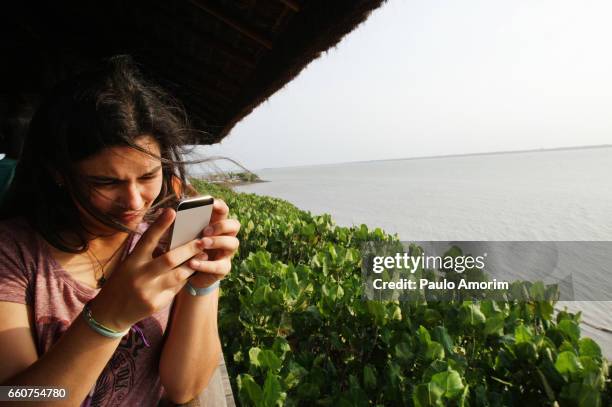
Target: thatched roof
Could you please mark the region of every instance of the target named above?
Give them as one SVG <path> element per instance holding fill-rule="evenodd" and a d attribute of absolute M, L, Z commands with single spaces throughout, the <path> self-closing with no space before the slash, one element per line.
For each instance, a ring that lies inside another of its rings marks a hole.
<path fill-rule="evenodd" d="M 0 103 L 0 115 L 6 116 L 16 109 L 28 109 L 45 89 L 74 69 L 113 54 L 129 54 L 163 85 L 179 98 L 185 105 L 194 127 L 208 131 L 209 136 L 203 136 L 200 142 L 206 144 L 217 142 L 227 135 L 234 125 L 270 96 L 290 81 L 309 63 L 338 42 L 366 18 L 372 10 L 380 6 L 384 0 L 165 0 L 134 0 L 128 1 L 110 0 L 97 2 L 21 2 L 17 9 L 4 13 L 8 18 L 2 30 L 3 64 L 2 86 L 3 94 Z"/>

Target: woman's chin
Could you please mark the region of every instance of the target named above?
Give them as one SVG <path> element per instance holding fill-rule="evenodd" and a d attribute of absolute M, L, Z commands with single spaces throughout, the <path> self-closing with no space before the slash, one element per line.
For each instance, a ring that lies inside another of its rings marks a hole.
<path fill-rule="evenodd" d="M 138 226 L 142 221 L 143 217 L 141 215 L 140 217 L 133 219 L 126 220 L 122 219 L 120 222 L 124 225 L 131 229 L 138 227 Z"/>

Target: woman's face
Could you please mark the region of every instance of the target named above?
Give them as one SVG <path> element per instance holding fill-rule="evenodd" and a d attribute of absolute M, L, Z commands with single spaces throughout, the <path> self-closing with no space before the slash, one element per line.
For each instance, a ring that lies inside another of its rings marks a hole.
<path fill-rule="evenodd" d="M 104 214 L 112 217 L 121 223 L 131 228 L 137 226 L 160 193 L 163 183 L 161 160 L 129 147 L 118 146 L 106 148 L 95 155 L 78 163 L 77 168 L 85 183 L 85 190 L 89 192 L 90 203 L 99 211 Z M 160 148 L 157 142 L 150 136 L 141 136 L 136 140 L 136 144 L 159 158 Z M 77 205 L 84 221 L 89 225 L 103 230 L 108 228 L 103 226 L 81 207 Z"/>

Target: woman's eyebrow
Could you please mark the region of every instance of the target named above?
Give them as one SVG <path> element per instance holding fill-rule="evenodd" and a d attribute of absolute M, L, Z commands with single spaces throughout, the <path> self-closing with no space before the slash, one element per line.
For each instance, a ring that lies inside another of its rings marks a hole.
<path fill-rule="evenodd" d="M 89 175 L 91 176 L 86 176 L 87 179 L 92 180 L 114 181 L 121 181 L 121 179 L 110 176 L 100 175 Z M 162 167 L 161 165 L 139 176 L 139 178 L 148 176 L 153 175 L 159 171 Z"/>
<path fill-rule="evenodd" d="M 146 173 L 142 175 L 141 176 L 141 177 L 155 174 L 156 173 L 162 168 L 161 164 L 160 166 L 158 166 Z"/>

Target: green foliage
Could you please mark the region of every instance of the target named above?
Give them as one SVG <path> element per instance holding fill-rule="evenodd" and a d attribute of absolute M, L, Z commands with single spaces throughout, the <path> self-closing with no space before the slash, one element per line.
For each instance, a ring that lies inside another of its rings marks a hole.
<path fill-rule="evenodd" d="M 267 406 L 371 406 L 396 405 L 419 406 L 495 406 L 518 405 L 604 406 L 612 404 L 608 363 L 595 341 L 580 337 L 580 314 L 561 312 L 553 317 L 554 295 L 538 283 L 513 286 L 527 300 L 507 302 L 485 300 L 478 302 L 378 302 L 362 300 L 361 261 L 360 246 L 367 241 L 397 242 L 397 238 L 379 229 L 371 230 L 364 225 L 349 228 L 336 226 L 329 215 L 314 216 L 280 199 L 235 193 L 227 189 L 194 180 L 194 186 L 200 191 L 226 200 L 233 216 L 241 221 L 240 248 L 234 259 L 232 271 L 223 284 L 220 302 L 219 329 L 234 391 L 242 405 Z"/>

